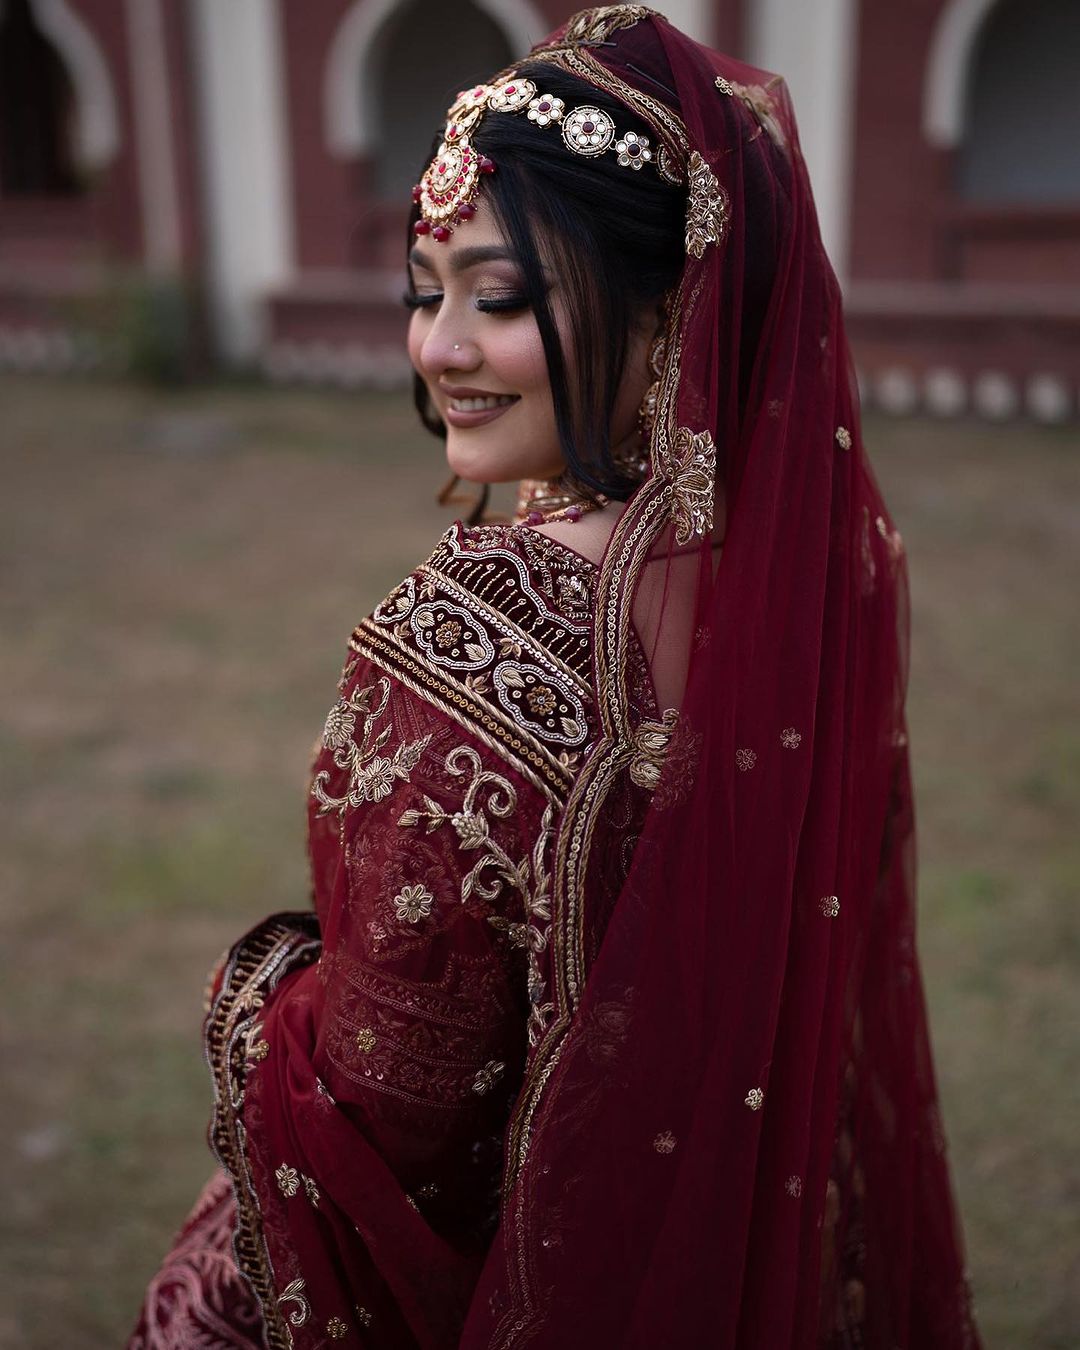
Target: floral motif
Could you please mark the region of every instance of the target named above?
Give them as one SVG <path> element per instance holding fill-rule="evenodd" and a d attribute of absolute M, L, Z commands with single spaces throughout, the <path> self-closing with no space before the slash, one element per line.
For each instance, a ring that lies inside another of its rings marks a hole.
<path fill-rule="evenodd" d="M 308 1200 L 313 1206 L 317 1206 L 320 1198 L 320 1194 L 314 1179 L 302 1173 L 301 1178 Z"/>
<path fill-rule="evenodd" d="M 435 640 L 437 645 L 442 648 L 452 648 L 462 634 L 462 625 L 456 620 L 448 619 L 438 626 L 435 633 Z"/>
<path fill-rule="evenodd" d="M 673 440 L 670 464 L 663 471 L 670 485 L 672 497 L 672 512 L 677 542 L 684 546 L 696 537 L 705 536 L 712 529 L 715 485 L 716 448 L 709 431 L 695 433 L 684 427 L 678 429 Z"/>
<path fill-rule="evenodd" d="M 556 706 L 556 696 L 553 690 L 547 685 L 537 684 L 526 693 L 526 700 L 531 710 L 539 715 L 547 715 L 553 712 Z"/>
<path fill-rule="evenodd" d="M 377 1038 L 371 1027 L 364 1027 L 359 1030 L 356 1035 L 356 1044 L 361 1053 L 368 1054 L 375 1048 Z"/>
<path fill-rule="evenodd" d="M 537 87 L 533 81 L 512 74 L 507 81 L 495 86 L 488 99 L 487 107 L 492 110 L 504 112 L 516 112 L 536 97 Z"/>
<path fill-rule="evenodd" d="M 747 772 L 753 769 L 757 760 L 756 752 L 748 748 L 741 748 L 736 751 L 736 764 L 738 769 L 743 772 Z"/>
<path fill-rule="evenodd" d="M 628 131 L 615 145 L 619 165 L 623 167 L 630 167 L 636 171 L 653 158 L 648 138 L 636 134 Z"/>
<path fill-rule="evenodd" d="M 362 690 L 356 690 L 332 710 L 327 722 L 326 737 L 335 737 L 335 743 L 325 740 L 326 747 L 333 750 L 333 761 L 337 768 L 348 773 L 348 788 L 341 797 L 330 796 L 327 790 L 331 770 L 323 769 L 314 778 L 311 791 L 320 808 L 319 815 L 335 810 L 342 814 L 347 807 L 359 807 L 362 803 L 380 801 L 389 795 L 396 779 L 408 781 L 432 735 L 397 746 L 391 760 L 377 754 L 393 734 L 390 723 L 374 734 L 374 725 L 386 710 L 390 695 L 390 682 L 383 676 L 377 683 Z M 358 739 L 356 735 L 356 720 L 364 719 Z"/>
<path fill-rule="evenodd" d="M 785 148 L 786 140 L 784 132 L 779 120 L 768 88 L 758 85 L 748 86 L 732 83 L 732 90 L 740 99 L 751 113 L 758 125 L 780 149 Z"/>
<path fill-rule="evenodd" d="M 784 1189 L 789 1197 L 794 1198 L 799 1198 L 802 1194 L 803 1185 L 802 1180 L 799 1176 L 793 1174 L 787 1178 Z"/>
<path fill-rule="evenodd" d="M 633 736 L 634 754 L 629 767 L 629 776 L 636 785 L 650 792 L 655 791 L 659 784 L 668 749 L 679 716 L 675 709 L 666 709 L 660 722 L 649 720 L 642 722 L 635 731 Z"/>
<path fill-rule="evenodd" d="M 533 99 L 528 108 L 527 115 L 530 120 L 536 123 L 538 127 L 544 128 L 554 121 L 561 121 L 565 107 L 564 100 L 552 95 L 544 94 Z"/>
<path fill-rule="evenodd" d="M 846 451 L 851 449 L 852 445 L 852 437 L 851 432 L 845 427 L 841 426 L 837 428 L 835 435 L 836 442 L 841 449 Z"/>
<path fill-rule="evenodd" d="M 830 896 L 823 896 L 819 902 L 819 908 L 824 916 L 830 918 L 835 918 L 839 914 L 840 908 L 839 898 L 834 895 Z"/>
<path fill-rule="evenodd" d="M 355 715 L 347 703 L 341 701 L 330 710 L 325 723 L 323 735 L 323 744 L 327 749 L 340 750 L 347 744 L 355 729 L 356 722 Z"/>
<path fill-rule="evenodd" d="M 373 1315 L 365 1308 L 361 1306 L 356 1306 L 355 1311 L 357 1320 L 361 1326 L 366 1327 L 371 1326 L 373 1319 Z"/>
<path fill-rule="evenodd" d="M 723 76 L 717 76 L 714 81 L 715 86 L 723 95 L 732 96 L 735 92 L 735 88 L 733 84 Z"/>
<path fill-rule="evenodd" d="M 690 156 L 687 169 L 688 194 L 685 241 L 686 252 L 695 258 L 702 259 L 707 245 L 720 243 L 725 234 L 730 215 L 729 197 L 704 159 L 696 149 Z"/>
<path fill-rule="evenodd" d="M 270 1052 L 270 1047 L 268 1041 L 262 1037 L 262 1025 L 254 1022 L 247 1034 L 247 1058 L 256 1062 L 261 1062 L 267 1058 Z"/>
<path fill-rule="evenodd" d="M 589 157 L 595 157 L 605 152 L 611 145 L 615 136 L 615 125 L 611 118 L 599 108 L 585 105 L 575 109 L 562 120 L 562 136 L 567 148 L 576 153 Z"/>
<path fill-rule="evenodd" d="M 782 747 L 790 750 L 797 749 L 801 742 L 802 736 L 792 727 L 788 727 L 782 731 L 780 737 Z"/>
<path fill-rule="evenodd" d="M 424 885 L 406 885 L 394 899 L 396 915 L 399 920 L 415 924 L 422 918 L 430 917 L 434 899 L 433 895 Z"/>
<path fill-rule="evenodd" d="M 493 1088 L 505 1072 L 505 1063 L 498 1061 L 491 1060 L 481 1069 L 477 1072 L 471 1089 L 479 1095 L 484 1095 Z"/>
<path fill-rule="evenodd" d="M 296 1195 L 300 1187 L 300 1177 L 296 1168 L 290 1166 L 283 1162 L 275 1172 L 275 1176 L 281 1193 L 287 1198 L 291 1198 Z"/>
<path fill-rule="evenodd" d="M 677 1142 L 676 1138 L 671 1131 L 664 1131 L 656 1136 L 653 1142 L 653 1146 L 656 1151 L 661 1154 L 668 1155 L 674 1151 Z"/>
<path fill-rule="evenodd" d="M 764 1092 L 759 1086 L 751 1089 L 744 1100 L 744 1102 L 751 1110 L 756 1112 L 762 1107 L 764 1100 Z"/>
<path fill-rule="evenodd" d="M 655 12 L 647 7 L 628 4 L 619 4 L 591 8 L 579 12 L 568 23 L 563 40 L 568 45 L 596 45 L 605 42 L 613 32 L 626 27 L 630 27 Z"/>
<path fill-rule="evenodd" d="M 326 1324 L 327 1335 L 333 1340 L 339 1340 L 344 1338 L 347 1334 L 348 1328 L 345 1322 L 341 1319 L 337 1317 L 331 1317 Z"/>

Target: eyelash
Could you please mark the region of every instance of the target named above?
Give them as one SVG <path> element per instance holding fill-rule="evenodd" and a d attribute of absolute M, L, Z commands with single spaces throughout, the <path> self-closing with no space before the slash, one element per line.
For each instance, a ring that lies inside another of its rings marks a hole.
<path fill-rule="evenodd" d="M 529 303 L 526 296 L 514 294 L 500 299 L 478 298 L 475 302 L 476 309 L 483 313 L 510 313 L 527 308 Z M 411 310 L 431 308 L 443 300 L 443 293 L 437 292 L 421 294 L 407 290 L 402 297 L 403 304 Z"/>

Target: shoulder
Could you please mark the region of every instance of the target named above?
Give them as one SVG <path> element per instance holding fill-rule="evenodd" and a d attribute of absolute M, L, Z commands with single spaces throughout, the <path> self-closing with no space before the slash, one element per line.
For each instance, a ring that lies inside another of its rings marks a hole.
<path fill-rule="evenodd" d="M 477 729 L 483 737 L 562 797 L 596 733 L 596 712 L 592 681 L 592 624 L 596 570 L 592 562 L 564 544 L 529 527 L 503 525 L 467 527 L 456 521 L 438 542 L 429 558 L 404 579 L 353 633 L 353 651 L 368 658 L 440 710 Z"/>

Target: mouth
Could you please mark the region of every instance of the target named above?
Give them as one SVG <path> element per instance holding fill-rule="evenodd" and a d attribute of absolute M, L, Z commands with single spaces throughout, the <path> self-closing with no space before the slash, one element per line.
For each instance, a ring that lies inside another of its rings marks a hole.
<path fill-rule="evenodd" d="M 494 420 L 519 401 L 520 396 L 509 395 L 463 394 L 448 397 L 444 417 L 451 426 L 462 429 L 480 426 Z"/>

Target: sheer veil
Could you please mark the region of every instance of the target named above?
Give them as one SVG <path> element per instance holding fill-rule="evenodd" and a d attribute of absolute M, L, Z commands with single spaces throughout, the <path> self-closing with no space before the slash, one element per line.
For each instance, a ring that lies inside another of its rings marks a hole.
<path fill-rule="evenodd" d="M 620 6 L 580 13 L 532 53 L 615 95 L 652 131 L 660 173 L 687 184 L 686 265 L 670 314 L 649 474 L 616 526 L 601 566 L 595 656 L 604 730 L 574 786 L 556 842 L 552 898 L 552 1010 L 532 1055 L 507 1138 L 501 1222 L 460 1342 L 468 1350 L 514 1347 L 640 1347 L 977 1347 L 947 1171 L 914 944 L 913 814 L 904 716 L 907 628 L 904 552 L 864 453 L 838 286 L 823 250 L 790 103 L 782 81 L 699 46 L 646 8 Z M 594 839 L 610 793 L 625 773 L 653 794 L 626 884 L 595 943 L 589 901 Z M 656 722 L 633 724 L 624 675 L 636 590 L 648 557 L 669 579 L 647 642 L 684 696 Z M 713 520 L 718 482 L 725 497 L 724 521 Z"/>

